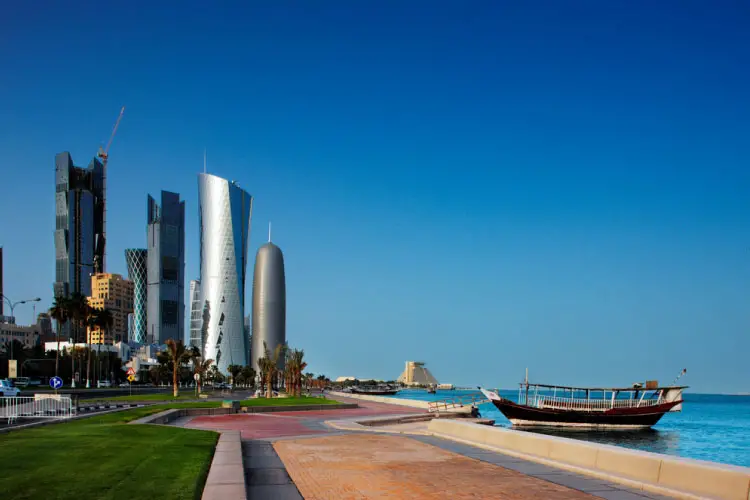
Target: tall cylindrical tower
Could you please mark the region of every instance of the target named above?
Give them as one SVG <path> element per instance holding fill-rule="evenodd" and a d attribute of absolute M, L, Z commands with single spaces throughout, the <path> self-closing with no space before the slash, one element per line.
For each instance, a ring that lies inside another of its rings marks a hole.
<path fill-rule="evenodd" d="M 225 374 L 229 365 L 247 365 L 249 348 L 244 330 L 244 317 L 247 247 L 252 207 L 252 197 L 235 183 L 210 174 L 199 174 L 200 228 L 200 309 L 202 313 L 201 337 L 205 343 L 203 350 L 205 359 L 212 359 L 220 371 Z"/>
<path fill-rule="evenodd" d="M 271 354 L 277 345 L 284 345 L 286 341 L 286 298 L 284 260 L 282 252 L 278 246 L 270 242 L 261 247 L 257 253 L 254 270 L 253 285 L 252 320 L 252 346 L 251 350 L 252 366 L 255 370 L 259 371 L 258 360 L 265 355 L 264 342 Z M 278 366 L 280 370 L 284 368 L 284 360 L 281 355 Z"/>

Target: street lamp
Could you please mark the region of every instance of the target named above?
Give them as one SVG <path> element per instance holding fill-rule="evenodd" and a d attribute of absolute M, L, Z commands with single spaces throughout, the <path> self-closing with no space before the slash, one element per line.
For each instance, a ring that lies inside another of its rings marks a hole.
<path fill-rule="evenodd" d="M 5 302 L 9 305 L 11 313 L 11 317 L 15 318 L 14 314 L 14 310 L 17 305 L 29 303 L 34 302 L 40 302 L 41 298 L 38 297 L 33 299 L 28 299 L 15 302 L 12 302 L 8 297 L 4 295 L 0 295 Z M 10 359 L 14 359 L 13 348 L 15 338 L 11 338 L 10 342 L 11 346 Z"/>

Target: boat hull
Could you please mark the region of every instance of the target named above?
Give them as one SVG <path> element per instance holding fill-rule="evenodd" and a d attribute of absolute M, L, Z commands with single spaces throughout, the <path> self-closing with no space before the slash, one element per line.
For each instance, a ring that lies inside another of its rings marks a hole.
<path fill-rule="evenodd" d="M 400 391 L 396 390 L 364 391 L 352 390 L 351 392 L 352 394 L 367 395 L 394 395 L 398 393 Z"/>
<path fill-rule="evenodd" d="M 668 412 L 683 401 L 676 401 L 648 407 L 615 409 L 604 411 L 578 411 L 543 408 L 543 409 L 517 404 L 508 400 L 491 400 L 496 408 L 515 426 L 567 427 L 589 429 L 593 428 L 608 429 L 643 429 L 652 427 Z"/>

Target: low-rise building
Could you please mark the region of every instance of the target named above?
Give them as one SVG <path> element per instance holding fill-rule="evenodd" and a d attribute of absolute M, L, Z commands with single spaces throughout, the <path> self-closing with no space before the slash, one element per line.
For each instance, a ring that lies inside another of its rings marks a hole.
<path fill-rule="evenodd" d="M 0 343 L 3 344 L 12 340 L 16 340 L 23 343 L 24 347 L 30 348 L 40 344 L 43 338 L 47 338 L 52 335 L 51 323 L 47 314 L 43 313 L 38 315 L 36 324 L 27 326 L 15 324 L 15 319 L 11 317 L 5 316 L 0 320 Z"/>
<path fill-rule="evenodd" d="M 112 327 L 103 331 L 98 327 L 88 328 L 87 343 L 92 344 L 102 344 L 111 345 L 128 339 L 128 316 L 134 312 L 134 285 L 132 281 L 124 279 L 121 275 L 106 273 L 92 274 L 91 281 L 92 294 L 88 299 L 89 305 L 95 309 L 107 309 L 112 313 L 113 319 Z"/>

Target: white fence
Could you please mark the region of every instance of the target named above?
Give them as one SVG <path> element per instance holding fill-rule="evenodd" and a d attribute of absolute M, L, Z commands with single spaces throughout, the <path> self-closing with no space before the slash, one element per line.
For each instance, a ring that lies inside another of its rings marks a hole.
<path fill-rule="evenodd" d="M 7 419 L 8 423 L 12 423 L 19 418 L 46 418 L 65 419 L 74 416 L 75 410 L 70 396 L 38 394 L 33 397 L 6 397 L 0 398 L 0 419 Z"/>

